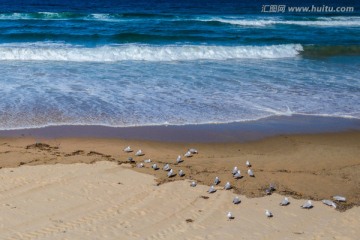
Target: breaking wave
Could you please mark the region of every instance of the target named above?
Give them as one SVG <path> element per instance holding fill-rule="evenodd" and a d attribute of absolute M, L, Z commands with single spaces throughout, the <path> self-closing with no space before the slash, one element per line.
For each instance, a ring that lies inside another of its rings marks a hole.
<path fill-rule="evenodd" d="M 200 60 L 216 60 L 239 59 L 244 59 L 249 58 L 253 59 L 262 58 L 268 59 L 277 58 L 287 58 L 296 57 L 304 48 L 299 44 L 274 45 L 266 46 L 215 46 L 193 45 L 139 45 L 135 44 L 113 45 L 108 45 L 92 48 L 88 48 L 74 45 L 53 43 L 42 43 L 0 44 L 0 60 L 41 61 L 64 61 L 87 62 L 104 62 L 127 61 L 177 61 Z"/>

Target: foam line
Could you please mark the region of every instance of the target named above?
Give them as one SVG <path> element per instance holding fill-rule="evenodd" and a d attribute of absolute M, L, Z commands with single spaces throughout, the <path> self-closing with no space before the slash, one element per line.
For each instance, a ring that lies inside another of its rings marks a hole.
<path fill-rule="evenodd" d="M 262 46 L 210 46 L 188 45 L 167 45 L 163 46 L 151 45 L 129 45 L 105 46 L 92 48 L 88 48 L 63 44 L 38 44 L 31 43 L 27 44 L 4 44 L 0 45 L 0 60 L 47 61 L 103 62 L 127 61 L 128 60 L 132 61 L 136 60 L 145 61 L 169 61 L 206 60 L 216 60 L 239 59 L 249 58 L 253 59 L 262 58 L 287 58 L 296 57 L 303 49 L 302 45 L 296 44 Z"/>

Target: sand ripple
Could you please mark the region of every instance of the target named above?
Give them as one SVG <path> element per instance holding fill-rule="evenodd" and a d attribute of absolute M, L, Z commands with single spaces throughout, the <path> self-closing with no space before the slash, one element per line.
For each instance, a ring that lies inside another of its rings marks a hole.
<path fill-rule="evenodd" d="M 208 186 L 199 185 L 194 188 L 189 187 L 189 180 L 172 182 L 157 186 L 154 177 L 133 171 L 124 165 L 120 166 L 110 162 L 98 162 L 94 164 L 61 164 L 41 166 L 23 166 L 19 168 L 0 169 L 0 239 L 173 239 L 232 239 L 236 236 L 246 239 L 291 239 L 327 238 L 340 239 L 352 239 L 360 234 L 358 227 L 360 208 L 356 207 L 341 213 L 318 202 L 314 202 L 315 207 L 311 210 L 304 210 L 299 207 L 303 201 L 290 198 L 291 204 L 286 207 L 280 207 L 279 203 L 283 197 L 276 194 L 267 197 L 250 199 L 240 195 L 242 202 L 238 205 L 231 204 L 235 193 L 219 189 L 212 196 L 206 193 Z M 273 219 L 267 219 L 264 214 L 264 209 L 270 209 L 274 214 Z M 227 221 L 226 212 L 231 211 L 236 219 Z"/>

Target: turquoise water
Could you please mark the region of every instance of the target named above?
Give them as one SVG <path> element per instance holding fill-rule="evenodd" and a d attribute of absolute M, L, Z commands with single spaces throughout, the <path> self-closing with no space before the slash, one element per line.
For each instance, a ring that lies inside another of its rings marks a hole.
<path fill-rule="evenodd" d="M 199 1 L 195 3 L 188 1 L 138 1 L 132 2 L 107 0 L 101 2 L 89 1 L 74 3 L 67 1 L 51 1 L 45 4 L 38 1 L 22 1 L 20 5 L 12 1 L 1 1 L 0 20 L 0 129 L 36 127 L 51 125 L 96 125 L 119 126 L 216 123 L 253 120 L 275 115 L 287 115 L 298 114 L 353 118 L 360 118 L 360 12 L 338 14 L 280 13 L 267 14 L 261 12 L 262 3 L 247 4 L 236 1 Z M 322 1 L 329 5 L 335 5 L 330 1 Z"/>

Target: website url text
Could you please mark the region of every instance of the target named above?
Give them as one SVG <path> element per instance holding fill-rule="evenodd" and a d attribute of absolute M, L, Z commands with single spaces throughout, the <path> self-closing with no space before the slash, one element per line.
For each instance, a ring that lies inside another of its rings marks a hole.
<path fill-rule="evenodd" d="M 349 12 L 354 12 L 354 7 L 335 7 L 323 5 L 324 6 L 316 6 L 312 5 L 311 7 L 297 7 L 282 5 L 262 5 L 262 9 L 261 12 L 268 13 L 276 13 L 283 12 L 281 13 L 290 12 L 315 13 L 329 13 L 342 12 L 340 13 Z"/>

